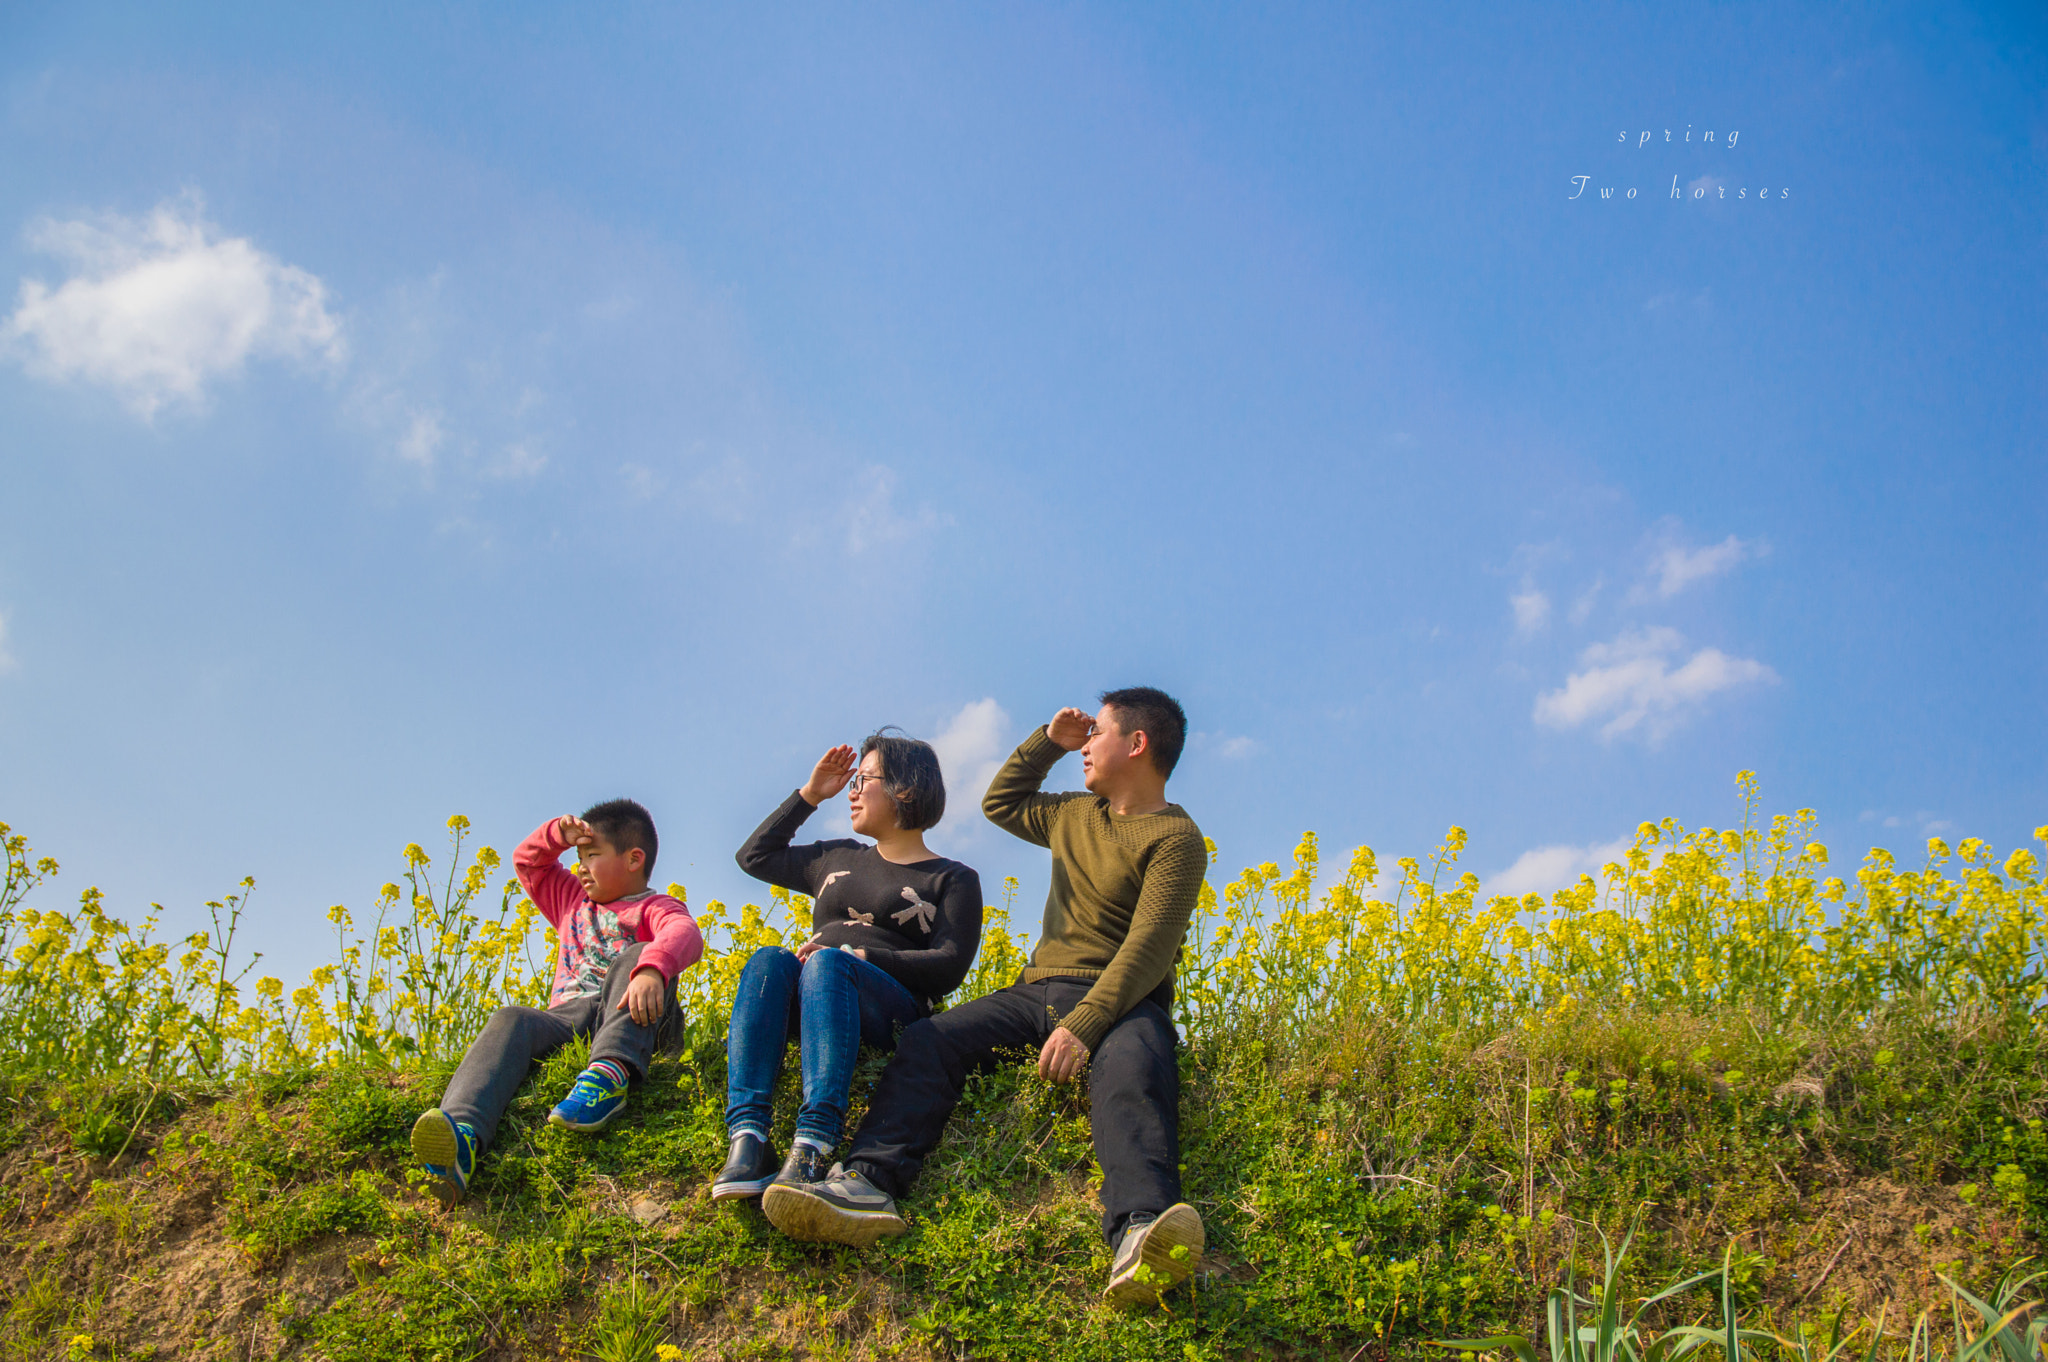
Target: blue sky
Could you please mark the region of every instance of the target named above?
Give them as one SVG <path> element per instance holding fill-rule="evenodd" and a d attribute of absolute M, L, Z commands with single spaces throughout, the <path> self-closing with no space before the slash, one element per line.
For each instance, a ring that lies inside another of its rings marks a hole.
<path fill-rule="evenodd" d="M 0 21 L 0 813 L 67 866 L 51 905 L 95 882 L 127 913 L 159 900 L 178 926 L 244 873 L 258 878 L 252 938 L 289 974 L 320 958 L 328 903 L 358 906 L 457 810 L 503 851 L 544 817 L 623 792 L 649 803 L 665 835 L 659 871 L 703 899 L 760 897 L 730 855 L 825 747 L 890 722 L 941 741 L 956 797 L 933 843 L 1042 899 L 1044 859 L 978 819 L 977 783 L 1030 726 L 1112 684 L 1158 683 L 1183 698 L 1197 734 L 1172 788 L 1236 867 L 1286 855 L 1298 834 L 1420 855 L 1455 821 L 1473 832 L 1465 863 L 1501 888 L 1569 880 L 1644 817 L 1727 826 L 1747 767 L 1773 809 L 1817 808 L 1839 872 L 1873 843 L 1915 853 L 1930 831 L 2016 845 L 2048 817 L 2044 233 L 2048 63 L 2038 11 L 1837 7 L 1363 7 L 659 8 L 8 6 Z"/>

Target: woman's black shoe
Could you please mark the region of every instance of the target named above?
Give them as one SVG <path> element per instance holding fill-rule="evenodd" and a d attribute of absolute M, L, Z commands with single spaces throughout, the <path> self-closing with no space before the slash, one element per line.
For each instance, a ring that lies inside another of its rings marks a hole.
<path fill-rule="evenodd" d="M 732 1139 L 728 1159 L 713 1184 L 711 1196 L 714 1201 L 759 1197 L 774 1179 L 775 1160 L 772 1151 L 765 1142 L 750 1133 L 743 1132 Z"/>
<path fill-rule="evenodd" d="M 780 1172 L 772 1181 L 783 1184 L 809 1184 L 823 1181 L 830 1172 L 829 1154 L 806 1144 L 794 1144 Z"/>

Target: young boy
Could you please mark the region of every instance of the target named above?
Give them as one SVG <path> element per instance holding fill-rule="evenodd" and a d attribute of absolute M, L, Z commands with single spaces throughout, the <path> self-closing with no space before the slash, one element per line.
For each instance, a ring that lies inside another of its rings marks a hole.
<path fill-rule="evenodd" d="M 675 1006 L 674 979 L 703 954 L 702 937 L 684 902 L 647 888 L 657 852 L 656 830 L 645 808 L 622 798 L 595 805 L 582 815 L 553 818 L 530 835 L 515 852 L 514 865 L 522 887 L 556 931 L 560 945 L 548 1009 L 501 1006 L 466 1053 L 439 1106 L 424 1112 L 412 1130 L 412 1147 L 445 1205 L 453 1206 L 466 1193 L 478 1156 L 492 1141 L 498 1122 L 534 1062 L 580 1035 L 592 1036 L 590 1063 L 549 1117 L 551 1123 L 587 1133 L 602 1130 L 624 1105 L 630 1083 L 645 1077 L 660 1021 Z M 559 857 L 573 846 L 579 855 L 574 874 L 560 867 Z"/>

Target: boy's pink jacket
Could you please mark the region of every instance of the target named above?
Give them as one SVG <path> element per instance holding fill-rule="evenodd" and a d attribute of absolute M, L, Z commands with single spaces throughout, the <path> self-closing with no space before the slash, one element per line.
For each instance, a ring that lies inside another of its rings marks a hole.
<path fill-rule="evenodd" d="M 561 1002 L 560 990 L 576 978 L 575 962 L 569 956 L 572 933 L 565 929 L 565 919 L 596 911 L 578 878 L 558 862 L 570 845 L 559 837 L 557 819 L 551 818 L 522 842 L 514 854 L 514 869 L 523 888 L 564 943 L 556 958 L 551 1002 Z M 639 965 L 656 967 L 667 984 L 703 955 L 702 935 L 686 904 L 666 894 L 652 893 L 603 905 L 637 941 L 649 943 L 640 955 Z"/>

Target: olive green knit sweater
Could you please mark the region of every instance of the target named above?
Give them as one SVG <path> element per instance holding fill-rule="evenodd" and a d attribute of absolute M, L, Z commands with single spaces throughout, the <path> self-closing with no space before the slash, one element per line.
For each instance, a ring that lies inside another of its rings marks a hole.
<path fill-rule="evenodd" d="M 1051 887 L 1044 912 L 1042 935 L 1023 977 L 1027 983 L 1055 977 L 1090 978 L 1095 986 L 1059 1023 L 1092 1049 L 1123 1014 L 1170 977 L 1207 868 L 1207 848 L 1199 828 L 1177 804 L 1148 815 L 1119 816 L 1110 812 L 1108 799 L 1086 793 L 1043 794 L 1038 789 L 1064 751 L 1040 727 L 1023 742 L 990 784 L 982 808 L 995 825 L 1053 852 Z"/>

